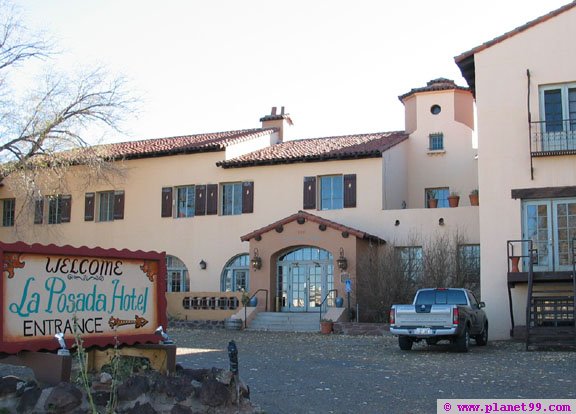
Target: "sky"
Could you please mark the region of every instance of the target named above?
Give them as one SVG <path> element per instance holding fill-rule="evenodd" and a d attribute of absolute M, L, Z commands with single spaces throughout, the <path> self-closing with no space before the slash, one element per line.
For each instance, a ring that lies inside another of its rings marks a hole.
<path fill-rule="evenodd" d="M 28 28 L 49 33 L 62 52 L 49 63 L 62 71 L 73 71 L 81 67 L 104 66 L 112 73 L 127 77 L 132 93 L 140 98 L 139 110 L 122 124 L 126 135 L 107 136 L 109 142 L 155 138 L 260 127 L 259 119 L 270 112 L 272 106 L 284 106 L 294 122 L 289 134 L 294 139 L 399 130 L 404 130 L 404 108 L 398 96 L 435 78 L 446 77 L 466 86 L 453 57 L 566 4 L 569 0 L 406 0 L 396 1 L 374 0 L 165 0 L 161 2 L 145 0 L 14 0 Z"/>

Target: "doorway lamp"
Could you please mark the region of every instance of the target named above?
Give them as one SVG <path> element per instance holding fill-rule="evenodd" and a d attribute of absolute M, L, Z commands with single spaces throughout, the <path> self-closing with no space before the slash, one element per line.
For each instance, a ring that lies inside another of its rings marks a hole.
<path fill-rule="evenodd" d="M 344 256 L 344 252 L 343 248 L 340 248 L 340 255 L 337 261 L 338 268 L 342 270 L 346 270 L 348 265 L 346 257 Z"/>
<path fill-rule="evenodd" d="M 251 260 L 252 267 L 257 270 L 261 268 L 262 264 L 262 260 L 259 255 L 258 249 L 256 247 L 254 250 L 254 255 L 252 259 Z"/>

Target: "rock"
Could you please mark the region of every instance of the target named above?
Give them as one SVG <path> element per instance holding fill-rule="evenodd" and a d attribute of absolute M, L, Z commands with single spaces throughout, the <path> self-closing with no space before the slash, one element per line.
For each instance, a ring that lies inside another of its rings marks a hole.
<path fill-rule="evenodd" d="M 216 376 L 216 380 L 226 385 L 230 385 L 234 376 L 234 375 L 231 371 L 227 370 L 221 370 Z"/>
<path fill-rule="evenodd" d="M 113 379 L 112 375 L 106 372 L 102 372 L 101 374 L 100 372 L 99 379 L 100 383 L 105 384 L 109 384 L 111 383 Z"/>
<path fill-rule="evenodd" d="M 138 401 L 134 407 L 126 411 L 126 414 L 158 414 L 158 412 L 152 407 L 150 403 L 146 403 L 141 405 Z"/>
<path fill-rule="evenodd" d="M 185 377 L 170 377 L 161 375 L 157 375 L 153 381 L 152 390 L 153 392 L 166 394 L 169 397 L 174 397 L 178 402 L 186 400 L 189 397 L 195 397 L 195 388 L 189 378 Z"/>
<path fill-rule="evenodd" d="M 220 406 L 226 404 L 230 399 L 231 394 L 227 386 L 215 380 L 211 379 L 204 382 L 200 390 L 199 397 L 201 403 L 209 406 L 214 407 Z"/>
<path fill-rule="evenodd" d="M 180 404 L 175 404 L 170 412 L 170 414 L 193 414 L 192 408 L 184 406 Z"/>
<path fill-rule="evenodd" d="M 149 391 L 150 387 L 148 381 L 146 377 L 141 375 L 137 375 L 129 378 L 123 383 L 118 387 L 117 391 L 118 401 L 131 401 L 137 399 L 140 395 L 145 394 Z"/>
<path fill-rule="evenodd" d="M 35 386 L 26 387 L 19 400 L 17 406 L 17 413 L 23 413 L 33 409 L 36 405 L 43 391 L 34 383 Z"/>
<path fill-rule="evenodd" d="M 95 404 L 99 406 L 106 406 L 108 403 L 110 399 L 110 392 L 105 390 L 97 390 L 99 391 L 92 392 L 92 397 Z"/>
<path fill-rule="evenodd" d="M 211 377 L 212 371 L 208 369 L 186 369 L 182 368 L 179 372 L 179 375 L 182 375 L 187 377 L 191 380 L 202 382 Z"/>
<path fill-rule="evenodd" d="M 20 394 L 23 392 L 26 381 L 14 376 L 6 376 L 0 379 L 0 399 L 15 396 Z"/>
<path fill-rule="evenodd" d="M 53 388 L 46 400 L 44 404 L 44 408 L 46 412 L 64 413 L 78 407 L 82 402 L 82 391 L 73 385 L 69 383 L 62 382 Z"/>

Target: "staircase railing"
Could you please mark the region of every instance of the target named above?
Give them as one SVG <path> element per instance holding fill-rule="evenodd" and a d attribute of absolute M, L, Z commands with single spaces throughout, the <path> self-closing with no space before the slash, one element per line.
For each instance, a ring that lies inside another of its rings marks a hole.
<path fill-rule="evenodd" d="M 269 293 L 267 289 L 261 288 L 263 289 L 259 289 L 252 294 L 249 298 L 247 303 L 244 306 L 244 328 L 247 328 L 247 306 L 250 302 L 259 292 L 264 291 L 266 295 L 265 296 L 265 310 L 267 313 L 268 309 L 268 297 Z"/>
<path fill-rule="evenodd" d="M 319 314 L 319 318 L 321 323 L 322 317 L 322 309 L 324 304 L 333 292 L 335 292 L 336 293 L 335 298 L 339 297 L 338 296 L 338 290 L 336 289 L 330 289 L 322 301 L 319 308 L 320 309 Z"/>

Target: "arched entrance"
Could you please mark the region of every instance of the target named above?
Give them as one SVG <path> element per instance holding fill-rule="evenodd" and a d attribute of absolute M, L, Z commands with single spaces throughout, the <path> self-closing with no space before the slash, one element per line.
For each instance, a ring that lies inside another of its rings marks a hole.
<path fill-rule="evenodd" d="M 329 291 L 334 288 L 334 270 L 332 254 L 326 250 L 316 247 L 299 247 L 280 256 L 277 263 L 277 277 L 278 289 L 281 293 L 281 311 L 286 312 L 318 312 L 323 299 Z M 334 306 L 331 302 L 324 305 Z"/>

